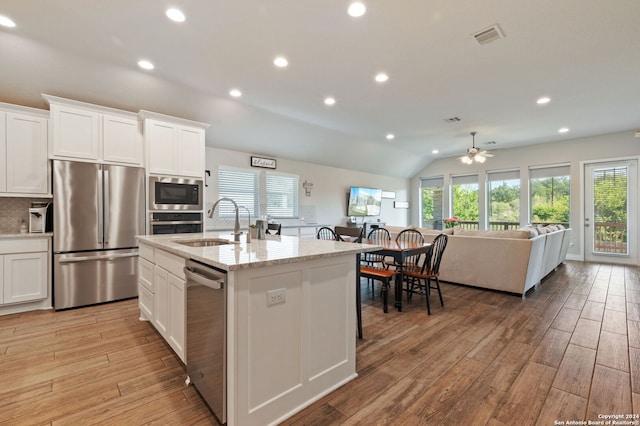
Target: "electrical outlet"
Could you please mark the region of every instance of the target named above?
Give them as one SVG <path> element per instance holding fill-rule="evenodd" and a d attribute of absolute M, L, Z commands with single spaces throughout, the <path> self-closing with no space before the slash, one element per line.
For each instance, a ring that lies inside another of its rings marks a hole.
<path fill-rule="evenodd" d="M 286 302 L 286 289 L 284 288 L 280 288 L 282 289 L 277 289 L 271 290 L 267 292 L 267 306 L 270 306 Z"/>

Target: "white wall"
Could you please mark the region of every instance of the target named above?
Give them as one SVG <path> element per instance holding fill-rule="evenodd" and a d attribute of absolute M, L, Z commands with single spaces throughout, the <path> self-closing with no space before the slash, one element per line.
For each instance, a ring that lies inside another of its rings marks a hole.
<path fill-rule="evenodd" d="M 582 244 L 582 226 L 581 219 L 582 207 L 581 193 L 582 189 L 581 172 L 582 162 L 631 157 L 637 158 L 640 154 L 640 139 L 634 137 L 634 131 L 624 132 L 530 146 L 526 147 L 494 151 L 495 157 L 489 159 L 483 164 L 464 165 L 455 157 L 448 157 L 432 162 L 411 180 L 410 198 L 412 207 L 410 222 L 420 223 L 420 177 L 443 176 L 447 187 L 451 176 L 467 173 L 478 173 L 481 194 L 486 192 L 484 184 L 486 173 L 491 171 L 519 169 L 523 188 L 526 188 L 529 167 L 559 164 L 571 164 L 571 210 L 570 223 L 574 230 L 572 239 L 573 245 L 569 252 L 575 259 L 580 256 Z M 521 215 L 521 223 L 528 223 L 527 212 L 523 211 Z M 449 206 L 449 193 L 445 190 L 445 206 Z M 521 210 L 527 205 L 521 200 Z M 445 216 L 449 216 L 449 211 L 445 209 Z M 524 201 L 528 195 L 524 194 Z M 483 219 L 481 211 L 481 224 Z"/>
<path fill-rule="evenodd" d="M 383 199 L 380 217 L 367 217 L 366 221 L 375 221 L 379 219 L 389 225 L 407 226 L 410 209 L 394 209 L 393 201 L 408 201 L 409 180 L 381 175 L 377 175 L 285 159 L 277 158 L 277 172 L 298 175 L 300 179 L 299 198 L 301 213 L 306 214 L 305 221 L 309 222 L 313 220 L 312 212 L 315 212 L 315 222 L 332 226 L 346 224 L 347 198 L 350 186 L 360 186 L 380 188 L 386 191 L 393 191 L 397 194 L 395 199 Z M 267 170 L 250 168 L 250 158 L 252 154 L 210 147 L 206 147 L 206 169 L 211 171 L 211 177 L 207 177 L 208 186 L 205 193 L 205 205 L 207 210 L 218 197 L 217 192 L 217 175 L 219 166 L 229 166 L 257 170 Z M 305 196 L 305 191 L 302 184 L 305 180 L 314 184 L 309 197 Z M 362 222 L 362 218 L 358 218 L 358 223 Z"/>

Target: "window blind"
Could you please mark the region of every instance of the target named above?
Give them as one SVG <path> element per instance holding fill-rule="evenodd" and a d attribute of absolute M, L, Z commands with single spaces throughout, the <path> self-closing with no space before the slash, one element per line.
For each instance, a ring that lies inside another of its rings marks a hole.
<path fill-rule="evenodd" d="M 560 165 L 558 166 L 545 167 L 535 168 L 531 168 L 529 172 L 531 179 L 535 179 L 557 177 L 570 176 L 570 165 Z"/>
<path fill-rule="evenodd" d="M 472 175 L 468 175 L 452 176 L 451 179 L 451 185 L 453 186 L 457 185 L 470 184 L 477 184 L 478 182 L 478 176 L 479 175 L 476 174 Z"/>
<path fill-rule="evenodd" d="M 513 180 L 519 180 L 519 170 L 511 170 L 513 171 L 490 172 L 487 175 L 487 180 L 490 182 L 500 181 Z"/>
<path fill-rule="evenodd" d="M 440 177 L 421 178 L 421 187 L 424 188 L 440 188 L 444 186 L 444 179 L 441 175 Z"/>
<path fill-rule="evenodd" d="M 293 218 L 298 216 L 298 184 L 299 180 L 298 176 L 268 173 L 266 175 L 266 194 L 267 202 L 266 211 L 267 215 L 277 218 Z"/>
<path fill-rule="evenodd" d="M 227 197 L 233 199 L 239 206 L 243 206 L 249 209 L 252 217 L 255 217 L 258 210 L 258 173 L 251 171 L 220 167 L 218 178 L 218 193 L 219 197 Z M 229 218 L 235 216 L 234 208 L 231 203 L 221 202 L 217 208 L 218 217 L 223 218 Z"/>

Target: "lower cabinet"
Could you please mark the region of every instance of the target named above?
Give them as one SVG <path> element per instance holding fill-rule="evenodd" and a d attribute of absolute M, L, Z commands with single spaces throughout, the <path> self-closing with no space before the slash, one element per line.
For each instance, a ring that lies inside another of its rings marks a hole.
<path fill-rule="evenodd" d="M 49 238 L 22 238 L 20 239 L 12 239 L 0 240 L 0 305 L 29 302 L 46 299 L 48 295 L 49 279 Z"/>
<path fill-rule="evenodd" d="M 186 282 L 182 269 L 185 263 L 184 258 L 141 244 L 138 270 L 139 304 L 142 318 L 151 321 L 154 326 L 176 353 L 182 361 L 186 363 L 185 342 L 185 290 Z"/>

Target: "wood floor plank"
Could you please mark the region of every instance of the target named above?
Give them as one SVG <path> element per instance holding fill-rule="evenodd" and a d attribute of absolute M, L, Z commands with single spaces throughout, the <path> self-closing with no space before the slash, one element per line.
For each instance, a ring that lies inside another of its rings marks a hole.
<path fill-rule="evenodd" d="M 598 416 L 605 413 L 618 414 L 632 414 L 631 384 L 629 375 L 621 371 L 598 365 L 596 365 L 593 375 L 593 381 L 591 393 L 589 399 L 586 418 L 589 420 L 598 420 Z"/>
<path fill-rule="evenodd" d="M 530 361 L 546 365 L 551 367 L 558 368 L 564 356 L 567 347 L 571 338 L 571 333 L 550 328 L 547 332 L 542 340 L 538 345 L 531 357 Z"/>
<path fill-rule="evenodd" d="M 605 308 L 608 309 L 622 312 L 626 312 L 626 298 L 623 296 L 608 294 Z"/>
<path fill-rule="evenodd" d="M 596 321 L 602 321 L 604 311 L 605 303 L 592 301 L 587 299 L 579 317 Z"/>
<path fill-rule="evenodd" d="M 585 419 L 588 399 L 552 387 L 542 407 L 539 415 L 535 423 L 539 425 L 552 425 L 568 420 L 580 421 Z"/>
<path fill-rule="evenodd" d="M 571 344 L 582 346 L 593 349 L 597 349 L 599 339 L 601 324 L 600 322 L 582 318 L 580 318 L 577 323 L 571 339 Z"/>
<path fill-rule="evenodd" d="M 553 383 L 553 387 L 588 399 L 591 386 L 591 380 L 594 368 L 596 357 L 596 351 L 585 347 L 569 344 L 557 372 L 555 379 Z"/>
<path fill-rule="evenodd" d="M 627 301 L 626 305 L 627 317 L 628 320 L 636 321 L 640 321 L 640 304 Z"/>
<path fill-rule="evenodd" d="M 543 405 L 557 369 L 533 362 L 528 362 L 512 386 L 506 394 L 494 413 L 493 418 L 500 422 L 507 424 L 529 424 L 531 420 L 537 418 Z"/>
<path fill-rule="evenodd" d="M 551 328 L 571 333 L 573 333 L 578 320 L 580 316 L 581 311 L 566 308 L 562 308 L 551 325 Z"/>
<path fill-rule="evenodd" d="M 597 351 L 596 364 L 623 371 L 629 372 L 629 349 L 627 339 L 627 337 L 623 335 L 606 331 L 602 331 L 600 335 L 600 343 Z"/>
<path fill-rule="evenodd" d="M 631 373 L 630 378 L 633 392 L 640 394 L 640 349 L 636 348 L 629 348 L 630 371 Z M 640 406 L 636 407 L 633 407 L 640 410 Z"/>
<path fill-rule="evenodd" d="M 621 334 L 627 336 L 627 326 L 626 313 L 621 311 L 613 310 L 606 308 L 604 312 L 601 330 Z"/>

